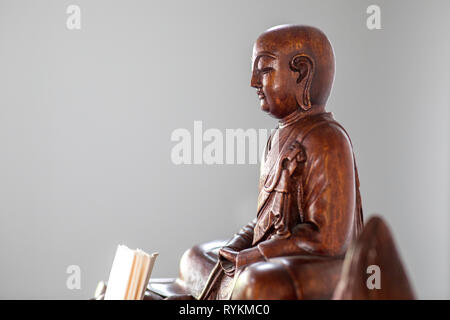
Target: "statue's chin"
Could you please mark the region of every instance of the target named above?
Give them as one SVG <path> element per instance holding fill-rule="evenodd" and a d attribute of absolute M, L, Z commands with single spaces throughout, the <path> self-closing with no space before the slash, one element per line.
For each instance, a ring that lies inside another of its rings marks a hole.
<path fill-rule="evenodd" d="M 265 112 L 271 114 L 269 115 L 274 116 L 270 113 L 270 109 L 266 102 L 263 100 L 261 100 L 261 110 Z"/>
<path fill-rule="evenodd" d="M 268 114 L 273 118 L 278 119 L 278 120 L 282 118 L 277 111 L 279 110 L 276 107 L 272 108 L 270 106 L 264 98 L 262 101 L 261 99 L 261 110 Z"/>
<path fill-rule="evenodd" d="M 268 109 L 267 110 L 263 110 L 271 116 L 271 117 L 276 119 L 279 120 L 281 119 L 279 116 L 273 113 Z"/>

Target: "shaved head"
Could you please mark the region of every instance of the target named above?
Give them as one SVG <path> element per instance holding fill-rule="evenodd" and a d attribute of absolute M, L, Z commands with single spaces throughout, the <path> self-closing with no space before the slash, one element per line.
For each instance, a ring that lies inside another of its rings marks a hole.
<path fill-rule="evenodd" d="M 315 27 L 300 25 L 281 25 L 269 29 L 260 35 L 255 42 L 253 53 L 253 59 L 256 60 L 260 56 L 265 56 L 280 60 L 279 68 L 288 68 L 292 72 L 297 72 L 297 82 L 301 81 L 302 73 L 306 67 L 301 66 L 302 61 L 308 61 L 309 66 L 307 71 L 311 76 L 308 83 L 305 84 L 307 92 L 304 101 L 308 100 L 313 105 L 325 105 L 330 94 L 334 78 L 335 65 L 333 49 L 328 39 L 324 33 Z M 299 91 L 305 89 L 299 87 Z"/>

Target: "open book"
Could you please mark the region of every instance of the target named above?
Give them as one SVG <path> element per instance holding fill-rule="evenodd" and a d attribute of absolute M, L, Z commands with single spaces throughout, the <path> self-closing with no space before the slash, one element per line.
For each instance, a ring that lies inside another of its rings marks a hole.
<path fill-rule="evenodd" d="M 144 296 L 145 290 L 149 281 L 155 260 L 159 253 L 154 253 L 150 255 L 139 249 L 133 250 L 123 245 L 119 245 L 117 249 L 111 270 L 104 298 L 106 300 L 142 300 Z"/>

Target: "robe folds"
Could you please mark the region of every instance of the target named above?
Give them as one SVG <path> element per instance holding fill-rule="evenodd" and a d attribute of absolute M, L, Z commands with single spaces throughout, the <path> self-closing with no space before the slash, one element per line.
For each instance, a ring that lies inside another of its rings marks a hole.
<path fill-rule="evenodd" d="M 207 299 L 230 299 L 237 280 L 246 267 L 253 263 L 255 256 L 259 257 L 257 262 L 281 263 L 288 272 L 297 289 L 296 297 L 300 298 L 309 296 L 322 298 L 330 293 L 330 283 L 336 280 L 335 274 L 340 267 L 340 263 L 331 262 L 332 267 L 313 266 L 316 261 L 342 261 L 349 244 L 361 233 L 363 226 L 363 217 L 357 168 L 350 139 L 346 131 L 333 117 L 332 113 L 323 113 L 304 117 L 278 127 L 271 135 L 266 146 L 261 164 L 257 210 L 256 218 L 242 228 L 225 246 L 237 251 L 237 268 L 216 254 L 219 247 L 208 253 L 214 256 L 210 263 L 212 268 L 214 260 L 221 265 L 223 271 Z M 323 284 L 312 283 L 313 278 L 322 279 Z M 197 279 L 202 277 L 192 275 L 188 278 Z M 319 290 L 317 295 L 310 293 Z M 198 257 L 199 262 L 205 258 Z"/>
<path fill-rule="evenodd" d="M 330 112 L 296 118 L 280 125 L 272 134 L 268 140 L 261 164 L 257 210 L 256 217 L 228 241 L 215 241 L 195 246 L 186 251 L 180 262 L 180 278 L 159 289 L 150 288 L 163 297 L 188 295 L 198 299 L 231 299 L 235 291 L 238 299 L 243 288 L 263 297 L 293 299 L 330 299 L 339 280 L 344 256 L 349 245 L 362 232 L 363 220 L 358 174 L 350 139 L 343 127 L 334 118 Z M 219 255 L 219 249 L 225 246 L 237 252 L 236 264 Z M 255 278 L 247 277 L 253 273 L 259 276 Z"/>
<path fill-rule="evenodd" d="M 257 213 L 257 217 L 237 233 L 227 245 L 243 255 L 248 254 L 249 250 L 258 250 L 265 260 L 277 257 L 300 255 L 308 255 L 334 257 L 340 257 L 344 255 L 349 244 L 362 230 L 363 220 L 358 174 L 350 139 L 343 127 L 334 119 L 332 113 L 322 113 L 316 115 L 305 117 L 285 126 L 277 128 L 268 140 L 261 165 Z"/>

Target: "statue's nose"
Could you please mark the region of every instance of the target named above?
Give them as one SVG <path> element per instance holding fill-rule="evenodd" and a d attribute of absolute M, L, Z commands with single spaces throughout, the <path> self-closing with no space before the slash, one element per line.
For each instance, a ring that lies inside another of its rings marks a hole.
<path fill-rule="evenodd" d="M 259 78 L 256 73 L 253 73 L 251 79 L 250 86 L 255 88 L 259 88 L 262 87 L 261 82 L 260 83 Z"/>

